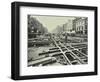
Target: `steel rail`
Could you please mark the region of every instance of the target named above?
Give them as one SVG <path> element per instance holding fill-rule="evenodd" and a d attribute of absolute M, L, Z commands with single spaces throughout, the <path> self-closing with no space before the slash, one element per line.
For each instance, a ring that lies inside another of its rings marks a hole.
<path fill-rule="evenodd" d="M 60 42 L 61 46 L 62 45 L 71 53 L 83 64 L 84 64 L 86 63 L 82 60 L 76 55 L 72 52 L 73 51 L 69 49 Z"/>
<path fill-rule="evenodd" d="M 77 51 L 86 57 L 87 57 L 87 55 L 83 53 L 76 49 Z M 70 45 L 71 48 L 75 48 L 73 47 Z"/>
<path fill-rule="evenodd" d="M 71 65 L 72 65 L 71 61 L 67 58 L 65 54 L 62 50 L 54 39 L 53 37 L 52 39 L 54 42 L 56 46 L 57 47 L 58 47 L 61 52 L 66 59 L 70 66 Z"/>

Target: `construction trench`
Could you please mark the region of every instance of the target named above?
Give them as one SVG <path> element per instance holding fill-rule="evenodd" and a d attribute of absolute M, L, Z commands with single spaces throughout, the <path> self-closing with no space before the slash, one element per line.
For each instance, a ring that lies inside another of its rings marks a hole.
<path fill-rule="evenodd" d="M 61 39 L 57 37 L 56 39 L 56 37 L 52 35 L 53 36 L 50 36 L 51 41 L 54 46 L 55 47 L 51 47 L 46 51 L 45 51 L 38 53 L 39 58 L 35 59 L 31 59 L 28 63 L 28 66 L 45 66 L 60 65 L 74 65 L 87 64 L 88 62 L 87 46 L 87 44 L 79 43 L 81 44 L 77 43 L 73 43 L 69 44 L 71 43 L 66 43 L 63 41 L 61 41 Z M 33 46 L 34 46 L 35 43 L 35 46 L 36 46 L 36 44 L 33 40 L 31 43 L 33 42 Z M 36 41 L 37 42 L 39 41 Z"/>

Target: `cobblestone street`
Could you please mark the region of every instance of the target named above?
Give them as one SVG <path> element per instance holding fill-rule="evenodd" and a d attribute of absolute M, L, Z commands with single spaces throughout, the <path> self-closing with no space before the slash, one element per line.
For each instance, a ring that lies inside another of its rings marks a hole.
<path fill-rule="evenodd" d="M 48 45 L 49 46 L 39 47 L 34 47 L 28 48 L 29 60 L 29 64 L 27 65 L 31 66 L 35 66 L 33 65 L 39 66 L 40 64 L 46 66 L 44 65 L 49 65 L 47 66 L 52 65 L 70 65 L 83 64 L 87 64 L 88 59 L 86 51 L 87 51 L 87 42 L 73 43 L 67 43 L 61 42 L 59 39 L 58 41 L 55 37 L 57 36 L 52 36 L 52 43 L 50 44 L 54 44 L 52 46 Z M 72 37 L 74 38 L 71 38 L 70 36 L 69 39 L 70 41 L 70 37 L 72 41 L 72 39 L 75 39 L 77 38 Z M 85 38 L 80 38 L 78 37 L 77 39 L 83 39 L 82 40 Z M 85 48 L 85 52 L 81 50 L 84 50 Z M 47 60 L 44 59 L 48 58 L 47 59 Z M 34 62 L 35 60 L 35 64 Z"/>

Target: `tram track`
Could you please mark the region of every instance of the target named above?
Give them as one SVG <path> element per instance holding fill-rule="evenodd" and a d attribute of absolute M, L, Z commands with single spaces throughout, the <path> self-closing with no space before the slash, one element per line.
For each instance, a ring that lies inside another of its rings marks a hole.
<path fill-rule="evenodd" d="M 64 45 L 64 44 L 57 40 L 54 37 L 52 37 L 53 42 L 54 41 L 54 43 L 58 49 L 59 48 L 59 49 L 65 58 L 67 62 L 69 65 L 72 65 L 72 63 L 73 61 L 77 61 L 78 62 L 78 64 L 86 64 L 86 62 L 84 60 L 87 60 L 88 59 L 87 55 L 79 51 L 79 50 L 71 46 L 71 45 L 69 46 L 71 49 L 68 48 L 69 48 Z M 84 60 L 72 51 L 76 51 L 78 54 L 81 54 L 82 57 L 84 58 Z M 64 52 L 61 47 L 65 48 L 66 50 Z M 73 57 L 73 61 L 70 60 L 71 58 L 68 58 L 68 57 Z M 66 55 L 66 52 L 69 52 L 70 54 Z M 70 55 L 70 56 L 67 56 Z M 72 49 L 72 50 L 71 50 Z"/>

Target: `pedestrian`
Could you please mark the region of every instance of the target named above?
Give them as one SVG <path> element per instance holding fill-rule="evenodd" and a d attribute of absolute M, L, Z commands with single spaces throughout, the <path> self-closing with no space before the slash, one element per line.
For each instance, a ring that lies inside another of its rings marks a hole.
<path fill-rule="evenodd" d="M 68 34 L 66 32 L 65 37 L 65 41 L 67 44 L 68 40 Z"/>

